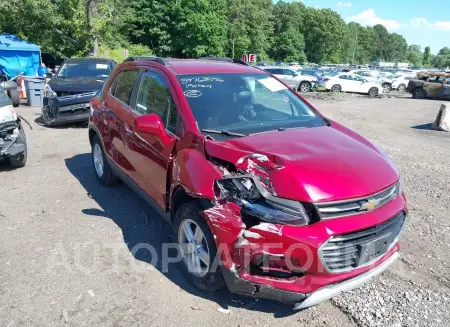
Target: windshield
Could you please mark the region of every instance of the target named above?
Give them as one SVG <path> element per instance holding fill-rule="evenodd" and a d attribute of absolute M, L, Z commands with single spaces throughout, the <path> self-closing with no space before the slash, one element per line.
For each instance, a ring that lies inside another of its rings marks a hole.
<path fill-rule="evenodd" d="M 200 130 L 222 132 L 226 131 L 245 135 L 274 130 L 280 130 L 288 128 L 323 126 L 325 123 L 321 116 L 300 99 L 295 93 L 270 75 L 264 74 L 248 74 L 230 73 L 228 74 L 182 75 L 178 77 L 186 97 Z"/>
<path fill-rule="evenodd" d="M 111 66 L 106 62 L 84 61 L 86 62 L 76 62 L 64 63 L 60 69 L 58 73 L 57 77 L 62 78 L 76 78 L 80 77 L 95 78 L 104 78 L 108 77 L 111 70 Z"/>

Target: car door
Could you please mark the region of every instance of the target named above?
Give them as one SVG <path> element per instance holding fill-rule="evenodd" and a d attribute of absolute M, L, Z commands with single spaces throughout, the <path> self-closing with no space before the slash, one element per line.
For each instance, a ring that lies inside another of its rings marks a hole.
<path fill-rule="evenodd" d="M 109 147 L 106 148 L 107 153 L 114 161 L 127 175 L 131 175 L 131 171 L 132 167 L 127 158 L 126 141 L 127 127 L 132 119 L 131 111 L 129 106 L 133 89 L 139 72 L 137 69 L 120 71 L 114 81 L 110 90 L 107 94 L 102 104 L 102 109 L 104 109 L 104 116 L 107 122 L 107 130 L 109 143 Z"/>
<path fill-rule="evenodd" d="M 345 92 L 353 92 L 353 87 L 351 77 L 350 75 L 340 75 L 339 78 L 339 83 L 341 86 L 341 90 Z"/>
<path fill-rule="evenodd" d="M 135 182 L 162 207 L 166 206 L 167 175 L 169 167 L 169 162 L 175 145 L 178 139 L 179 117 L 178 110 L 179 104 L 174 92 L 172 90 L 171 82 L 164 72 L 157 69 L 151 69 L 144 72 L 141 77 L 139 83 L 136 87 L 136 95 L 132 105 L 133 120 L 140 115 L 157 114 L 162 120 L 165 126 L 169 141 L 164 144 L 158 135 L 137 132 L 131 124 L 129 127 L 130 133 L 127 134 L 128 158 L 132 167 L 132 177 Z"/>
<path fill-rule="evenodd" d="M 358 76 L 351 76 L 352 80 L 352 86 L 353 92 L 358 93 L 364 93 L 368 92 L 369 87 L 369 83 L 368 82 L 364 77 Z"/>
<path fill-rule="evenodd" d="M 290 85 L 291 81 L 290 82 L 289 76 L 284 74 L 284 70 L 281 68 L 272 68 L 271 70 L 271 74 L 272 74 L 279 79 L 288 85 Z"/>
<path fill-rule="evenodd" d="M 426 93 L 427 97 L 433 98 L 435 99 L 440 98 L 441 94 L 442 96 L 442 92 L 444 77 L 442 76 L 430 76 L 424 84 L 424 89 Z"/>
<path fill-rule="evenodd" d="M 292 87 L 294 88 L 298 88 L 300 82 L 296 79 L 297 75 L 293 70 L 289 69 L 283 69 L 283 74 L 287 84 Z"/>

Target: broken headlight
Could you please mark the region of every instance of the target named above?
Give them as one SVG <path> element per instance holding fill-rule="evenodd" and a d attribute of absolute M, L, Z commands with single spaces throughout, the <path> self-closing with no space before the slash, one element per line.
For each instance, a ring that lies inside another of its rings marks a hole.
<path fill-rule="evenodd" d="M 46 84 L 48 85 L 45 85 L 44 90 L 44 96 L 48 98 L 56 98 L 57 96 L 56 92 L 55 92 L 51 89 L 50 85 Z"/>
<path fill-rule="evenodd" d="M 305 208 L 300 202 L 281 198 L 273 196 L 261 186 L 257 187 L 256 183 L 260 183 L 249 177 L 230 177 L 216 181 L 217 190 L 220 198 L 235 202 L 242 206 L 242 212 L 266 222 L 278 224 L 299 225 L 308 225 L 310 222 L 310 218 Z"/>

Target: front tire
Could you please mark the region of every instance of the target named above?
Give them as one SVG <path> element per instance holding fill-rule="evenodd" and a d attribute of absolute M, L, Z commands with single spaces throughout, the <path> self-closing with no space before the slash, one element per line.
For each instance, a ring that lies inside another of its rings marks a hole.
<path fill-rule="evenodd" d="M 413 98 L 416 99 L 425 99 L 425 93 L 423 89 L 421 88 L 416 88 L 413 93 Z"/>
<path fill-rule="evenodd" d="M 27 159 L 27 142 L 25 133 L 22 126 L 20 126 L 18 139 L 16 140 L 23 143 L 25 148 L 23 153 L 20 154 L 15 156 L 8 159 L 10 167 L 15 168 L 21 168 L 25 166 Z"/>
<path fill-rule="evenodd" d="M 174 227 L 177 240 L 183 255 L 182 259 L 179 263 L 180 269 L 188 280 L 199 290 L 205 292 L 213 292 L 223 288 L 225 284 L 218 264 L 217 250 L 213 236 L 208 226 L 204 220 L 198 213 L 203 210 L 197 202 L 193 201 L 184 204 L 175 212 Z"/>
<path fill-rule="evenodd" d="M 118 180 L 112 171 L 109 165 L 100 140 L 97 135 L 93 137 L 92 146 L 92 159 L 94 171 L 97 178 L 102 185 L 109 187 L 117 184 Z"/>
<path fill-rule="evenodd" d="M 331 88 L 331 90 L 333 93 L 337 93 L 342 91 L 342 89 L 340 85 L 336 84 L 337 85 L 333 85 Z"/>
<path fill-rule="evenodd" d="M 399 92 L 405 92 L 406 90 L 406 85 L 404 84 L 400 84 L 397 89 Z"/>
<path fill-rule="evenodd" d="M 311 84 L 308 82 L 301 82 L 298 88 L 298 92 L 299 91 L 303 93 L 307 93 L 311 91 Z"/>
<path fill-rule="evenodd" d="M 13 107 L 18 107 L 20 105 L 20 101 L 19 94 L 17 89 L 13 89 L 9 91 L 8 90 L 8 95 L 11 100 Z"/>

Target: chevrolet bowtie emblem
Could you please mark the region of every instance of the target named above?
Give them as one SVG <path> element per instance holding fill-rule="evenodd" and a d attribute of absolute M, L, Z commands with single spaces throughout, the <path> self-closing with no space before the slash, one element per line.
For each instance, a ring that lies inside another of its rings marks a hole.
<path fill-rule="evenodd" d="M 370 199 L 372 200 L 368 200 L 368 202 L 361 203 L 360 210 L 365 210 L 369 211 L 374 209 L 375 208 L 379 205 L 380 201 L 376 199 Z"/>

